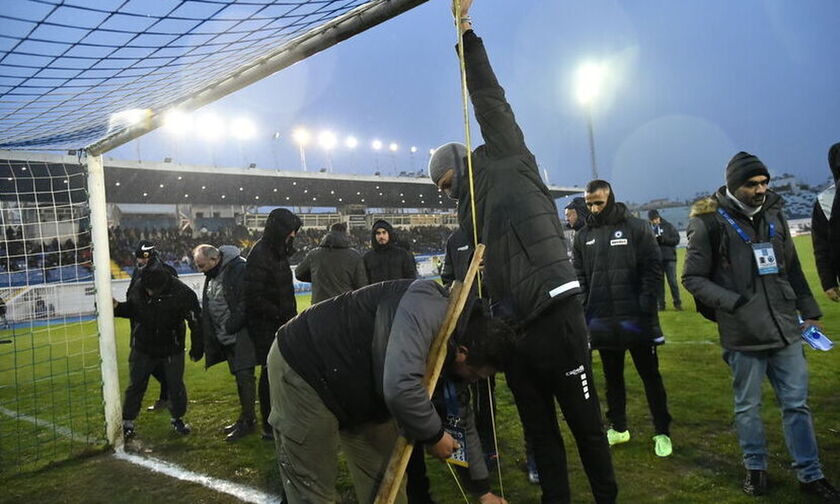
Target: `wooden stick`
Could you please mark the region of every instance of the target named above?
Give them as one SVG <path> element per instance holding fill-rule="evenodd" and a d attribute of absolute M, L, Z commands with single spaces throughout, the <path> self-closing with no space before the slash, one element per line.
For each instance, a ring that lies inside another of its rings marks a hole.
<path fill-rule="evenodd" d="M 478 243 L 463 283 L 454 281 L 443 323 L 431 346 L 425 374 L 423 381 L 430 398 L 440 376 L 447 352 L 447 343 L 456 326 L 467 300 L 484 254 L 485 245 Z M 404 436 L 399 436 L 397 440 L 374 502 L 374 504 L 392 504 L 398 494 L 407 465 L 414 446 Z"/>

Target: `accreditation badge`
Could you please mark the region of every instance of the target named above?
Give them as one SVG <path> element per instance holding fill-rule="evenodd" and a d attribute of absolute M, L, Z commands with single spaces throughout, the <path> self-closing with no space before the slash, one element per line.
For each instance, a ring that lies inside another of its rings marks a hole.
<path fill-rule="evenodd" d="M 765 243 L 753 243 L 752 245 L 757 267 L 757 271 L 759 275 L 766 275 L 777 274 L 779 271 L 774 249 L 771 243 Z"/>
<path fill-rule="evenodd" d="M 458 444 L 459 447 L 445 462 L 463 467 L 469 467 L 469 463 L 467 457 L 467 449 L 466 430 L 462 427 L 458 425 L 458 421 L 454 419 L 449 419 L 444 427 L 444 430 L 451 435 Z"/>

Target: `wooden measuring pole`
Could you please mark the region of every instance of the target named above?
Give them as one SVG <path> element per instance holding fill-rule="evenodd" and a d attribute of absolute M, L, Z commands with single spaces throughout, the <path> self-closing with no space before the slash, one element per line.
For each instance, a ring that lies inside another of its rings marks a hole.
<path fill-rule="evenodd" d="M 448 340 L 454 331 L 467 300 L 484 254 L 485 245 L 477 244 L 470 265 L 463 283 L 454 281 L 443 323 L 431 346 L 423 383 L 431 397 L 445 361 Z M 409 460 L 414 446 L 404 436 L 399 436 L 397 440 L 374 502 L 374 504 L 392 504 L 397 496 Z"/>

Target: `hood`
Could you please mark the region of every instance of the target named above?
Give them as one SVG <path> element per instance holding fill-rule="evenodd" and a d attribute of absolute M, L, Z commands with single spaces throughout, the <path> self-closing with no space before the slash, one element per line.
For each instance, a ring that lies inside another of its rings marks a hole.
<path fill-rule="evenodd" d="M 589 210 L 583 197 L 575 197 L 570 203 L 566 205 L 564 209 L 569 209 L 574 210 L 577 214 L 578 218 L 575 225 L 571 229 L 578 230 L 585 225 L 590 214 Z"/>
<path fill-rule="evenodd" d="M 377 220 L 373 225 L 371 231 L 371 244 L 374 250 L 377 250 L 389 247 L 395 245 L 397 241 L 397 237 L 393 227 L 387 221 L 383 220 Z M 381 245 L 376 241 L 375 234 L 376 229 L 380 229 L 378 228 L 382 228 L 387 230 L 389 234 L 389 242 L 385 245 Z"/>
<path fill-rule="evenodd" d="M 223 268 L 236 258 L 240 256 L 241 251 L 238 247 L 231 245 L 225 245 L 218 248 L 222 255 L 222 259 L 221 264 Z"/>
<path fill-rule="evenodd" d="M 593 228 L 605 225 L 616 224 L 627 220 L 632 215 L 624 203 L 616 202 L 614 198 L 614 192 L 610 191 L 607 202 L 604 209 L 598 214 L 591 213 L 587 216 L 586 225 Z"/>
<path fill-rule="evenodd" d="M 333 231 L 329 231 L 322 240 L 319 245 L 320 247 L 340 249 L 350 248 L 350 239 L 346 232 Z"/>
<path fill-rule="evenodd" d="M 277 208 L 270 213 L 265 225 L 263 239 L 269 242 L 274 248 L 281 249 L 285 249 L 285 240 L 291 231 L 297 231 L 301 226 L 301 221 L 299 217 L 290 211 L 284 208 Z"/>
<path fill-rule="evenodd" d="M 828 158 L 829 165 L 831 169 L 835 182 L 840 181 L 840 143 L 836 143 L 829 149 Z"/>

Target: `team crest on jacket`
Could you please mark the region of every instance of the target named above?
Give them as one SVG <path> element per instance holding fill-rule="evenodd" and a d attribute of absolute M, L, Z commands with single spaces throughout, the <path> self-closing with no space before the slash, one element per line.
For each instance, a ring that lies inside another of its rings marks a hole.
<path fill-rule="evenodd" d="M 616 230 L 614 234 L 614 238 L 622 238 L 623 234 L 624 233 L 620 230 Z"/>

